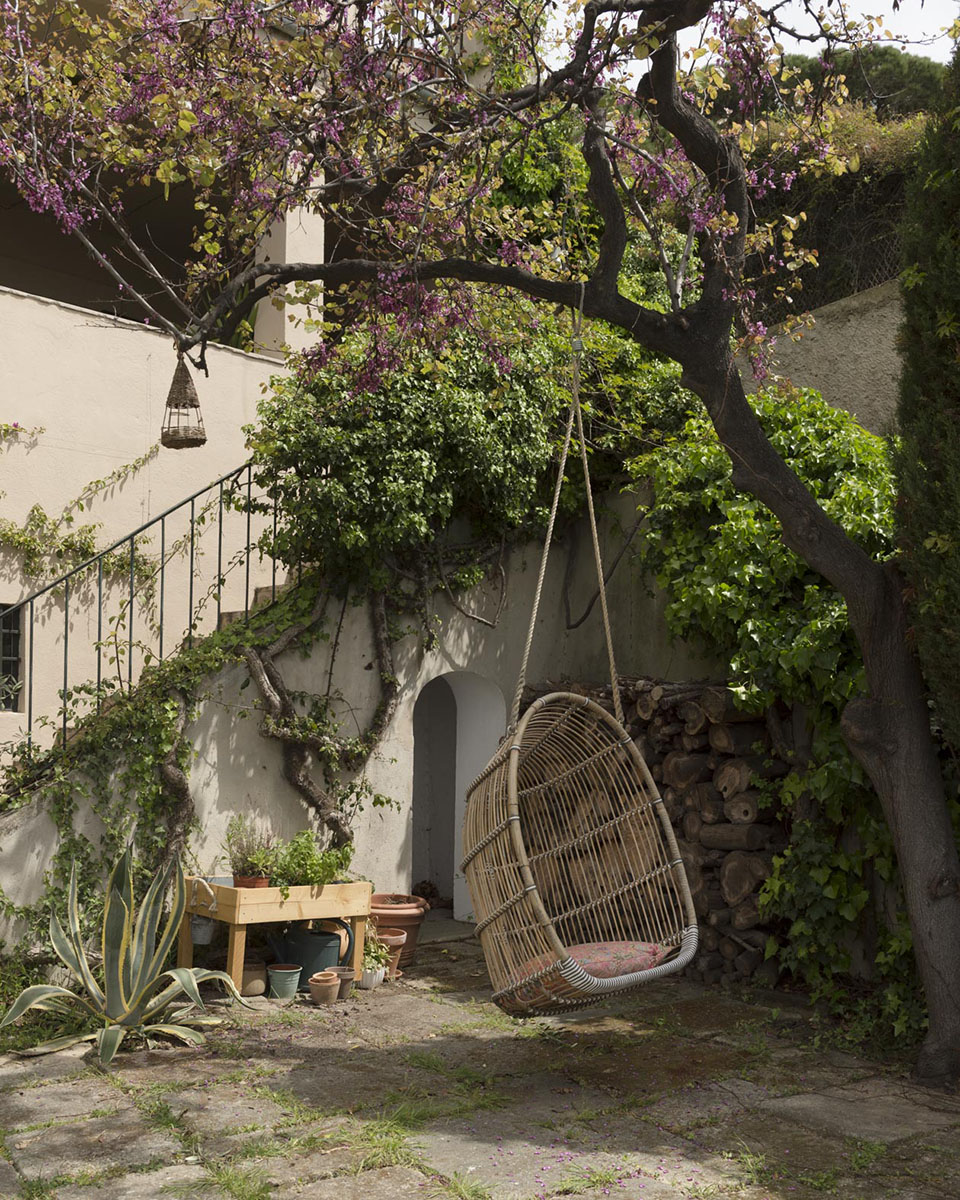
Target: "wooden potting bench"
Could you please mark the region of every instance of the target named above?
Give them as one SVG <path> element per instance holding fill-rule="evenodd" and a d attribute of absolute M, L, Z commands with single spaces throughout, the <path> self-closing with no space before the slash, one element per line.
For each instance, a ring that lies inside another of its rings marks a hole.
<path fill-rule="evenodd" d="M 350 922 L 354 937 L 352 964 L 357 980 L 361 976 L 366 922 L 370 914 L 373 884 L 369 882 L 339 883 L 322 886 L 291 886 L 285 900 L 279 888 L 240 888 L 212 883 L 187 876 L 187 903 L 179 934 L 177 966 L 193 966 L 193 945 L 190 926 L 190 916 L 200 915 L 225 923 L 229 928 L 226 970 L 239 991 L 241 987 L 248 925 L 264 923 L 337 918 Z"/>

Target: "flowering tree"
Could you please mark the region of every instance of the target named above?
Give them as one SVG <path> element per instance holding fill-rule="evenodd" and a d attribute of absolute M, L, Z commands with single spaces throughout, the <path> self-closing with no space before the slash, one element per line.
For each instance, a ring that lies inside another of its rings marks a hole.
<path fill-rule="evenodd" d="M 924 685 L 908 640 L 901 582 L 894 564 L 875 561 L 823 509 L 765 437 L 743 390 L 732 331 L 754 348 L 766 333 L 750 310 L 752 275 L 786 266 L 795 229 L 756 222 L 752 201 L 807 171 L 840 171 L 813 86 L 779 71 L 782 5 L 726 0 L 590 0 L 559 30 L 546 0 L 118 0 L 94 7 L 74 0 L 6 0 L 0 10 L 0 166 L 33 208 L 52 215 L 195 364 L 204 367 L 207 342 L 234 338 L 256 306 L 285 290 L 307 300 L 325 289 L 329 314 L 365 312 L 380 327 L 379 361 L 391 366 L 403 341 L 471 320 L 475 285 L 519 292 L 536 301 L 579 309 L 682 366 L 684 384 L 700 398 L 733 465 L 734 485 L 760 499 L 778 517 L 785 543 L 841 592 L 864 656 L 865 691 L 850 698 L 843 723 L 848 744 L 874 782 L 895 840 L 931 1026 L 917 1066 L 922 1079 L 947 1081 L 960 1073 L 960 870 L 928 719 Z M 555 207 L 504 204 L 500 188 L 508 161 L 560 121 L 576 129 L 569 170 L 586 184 L 590 213 L 561 185 Z M 137 229 L 133 213 L 144 187 L 187 192 L 197 219 L 184 269 L 173 274 Z M 259 248 L 272 222 L 299 205 L 326 219 L 328 252 L 323 262 L 270 263 Z M 651 256 L 665 277 L 669 302 L 654 308 L 632 290 L 627 265 Z M 850 29 L 840 2 L 828 6 L 818 34 L 856 38 L 876 31 Z M 700 44 L 681 62 L 677 38 L 699 30 Z M 768 114 L 771 78 L 776 80 L 778 112 Z"/>

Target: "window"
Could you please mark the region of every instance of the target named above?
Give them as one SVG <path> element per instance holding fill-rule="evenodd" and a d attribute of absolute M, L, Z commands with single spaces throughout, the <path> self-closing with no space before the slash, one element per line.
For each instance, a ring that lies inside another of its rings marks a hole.
<path fill-rule="evenodd" d="M 18 711 L 22 681 L 21 654 L 21 609 L 10 610 L 9 606 L 0 605 L 0 711 Z"/>

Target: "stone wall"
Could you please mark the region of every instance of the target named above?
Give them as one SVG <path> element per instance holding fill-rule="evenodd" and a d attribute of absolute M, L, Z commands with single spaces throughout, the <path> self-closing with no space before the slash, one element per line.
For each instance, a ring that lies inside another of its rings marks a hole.
<path fill-rule="evenodd" d="M 901 307 L 897 281 L 892 281 L 817 309 L 812 327 L 798 331 L 797 341 L 779 332 L 773 354 L 775 373 L 789 379 L 795 386 L 816 388 L 832 406 L 850 411 L 864 427 L 876 434 L 889 433 L 895 422 L 900 370 L 897 339 L 901 318 Z M 754 385 L 748 366 L 743 373 L 748 388 Z"/>

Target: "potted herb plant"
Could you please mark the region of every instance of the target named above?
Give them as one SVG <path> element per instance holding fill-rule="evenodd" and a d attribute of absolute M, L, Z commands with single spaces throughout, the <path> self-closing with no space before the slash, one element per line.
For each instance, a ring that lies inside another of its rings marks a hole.
<path fill-rule="evenodd" d="M 237 813 L 229 821 L 222 848 L 233 875 L 234 887 L 268 887 L 277 857 L 277 847 L 271 834 L 261 832 L 249 818 Z"/>
<path fill-rule="evenodd" d="M 372 925 L 368 925 L 365 939 L 361 978 L 358 985 L 361 989 L 372 989 L 383 983 L 391 955 L 390 949 L 380 940 L 375 929 Z"/>
<path fill-rule="evenodd" d="M 280 888 L 286 900 L 291 886 L 322 886 L 343 879 L 348 871 L 352 858 L 354 848 L 351 842 L 340 848 L 322 848 L 313 832 L 305 829 L 277 848 L 271 872 L 272 884 Z"/>
<path fill-rule="evenodd" d="M 305 829 L 278 848 L 271 879 L 286 901 L 293 886 L 320 887 L 343 879 L 351 862 L 353 850 L 352 843 L 338 848 L 322 848 L 313 832 Z M 300 990 L 306 990 L 311 975 L 321 970 L 348 964 L 353 952 L 353 932 L 348 923 L 331 917 L 326 923 L 340 926 L 346 936 L 346 946 L 342 947 L 340 933 L 320 928 L 312 928 L 309 923 L 295 923 L 267 936 L 274 951 L 288 961 L 301 963 L 304 969 Z"/>

